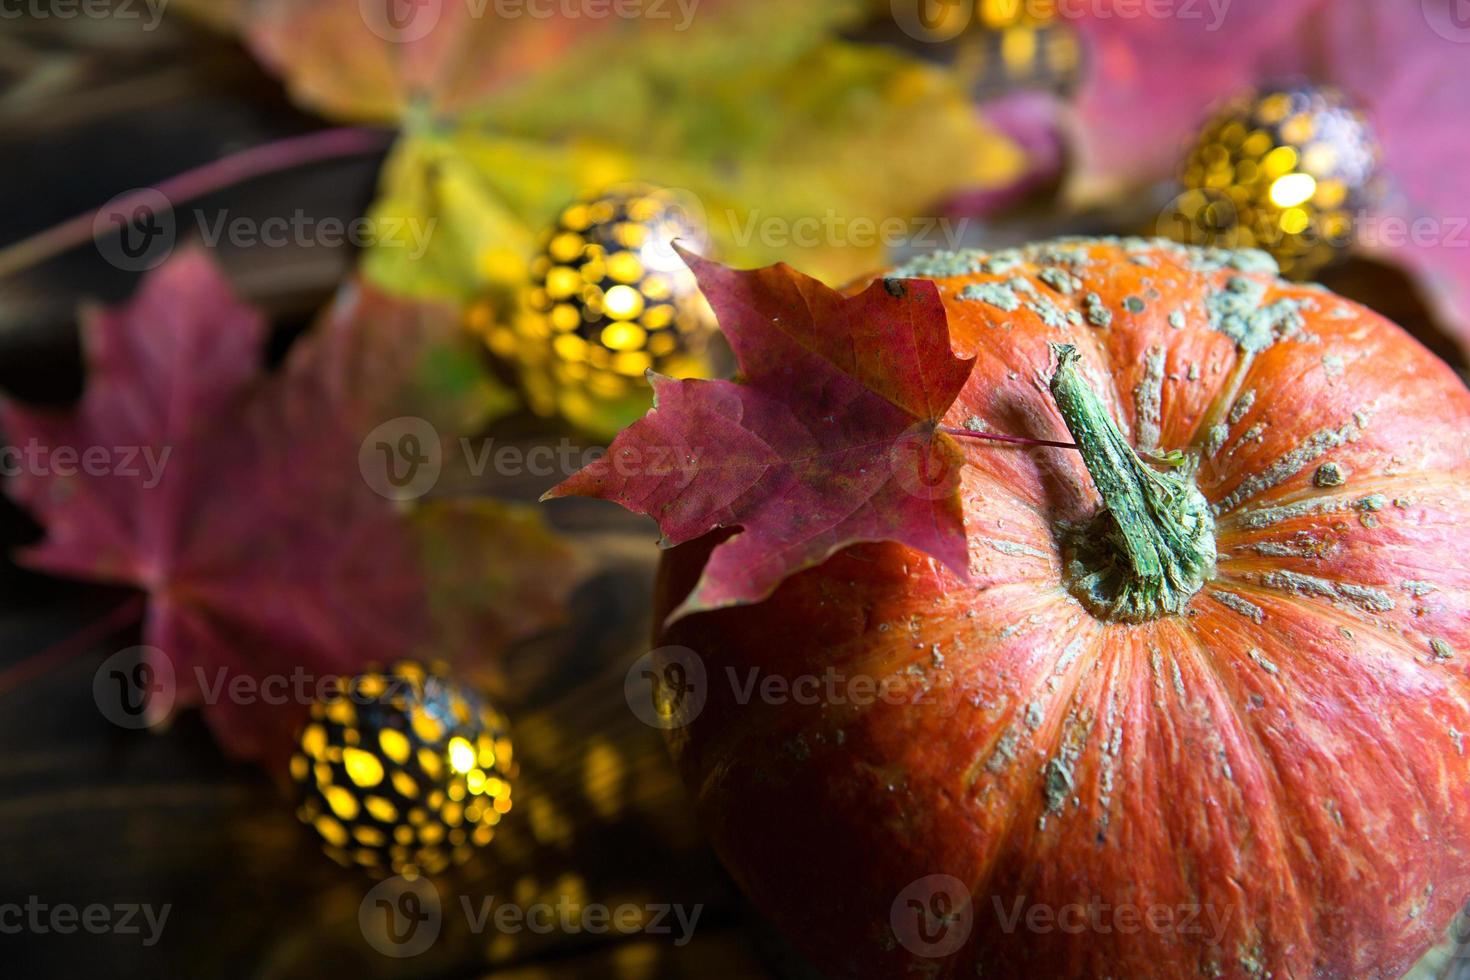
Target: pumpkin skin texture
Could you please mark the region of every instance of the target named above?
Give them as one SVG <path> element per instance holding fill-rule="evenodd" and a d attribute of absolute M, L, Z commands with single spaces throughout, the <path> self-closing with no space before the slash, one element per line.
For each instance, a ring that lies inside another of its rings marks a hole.
<path fill-rule="evenodd" d="M 1179 613 L 1131 623 L 1102 619 L 1075 596 L 1061 542 L 1103 505 L 1078 451 L 969 442 L 961 482 L 973 580 L 966 583 L 923 554 L 889 543 L 858 544 L 789 579 L 763 603 L 688 616 L 658 630 L 656 644 L 694 650 L 707 676 L 704 708 L 667 739 L 716 851 L 750 898 L 829 977 L 1396 977 L 1440 940 L 1470 889 L 1470 633 L 1470 394 L 1451 370 L 1388 320 L 1323 290 L 1278 280 L 1261 254 L 1199 250 L 1157 241 L 1074 239 L 993 255 L 943 254 L 889 274 L 934 278 L 945 300 L 954 350 L 977 365 L 944 424 L 1070 442 L 1048 382 L 1057 361 L 1049 342 L 1076 344 L 1082 373 L 1137 449 L 1186 451 L 1198 463 L 1192 479 L 1215 513 L 1216 572 Z M 968 936 L 948 955 L 923 955 L 894 932 L 912 883 L 931 875 L 951 875 L 970 888 Z M 656 623 L 691 590 L 717 535 L 667 551 L 659 576 Z M 747 693 L 750 678 L 784 678 L 791 693 Z"/>

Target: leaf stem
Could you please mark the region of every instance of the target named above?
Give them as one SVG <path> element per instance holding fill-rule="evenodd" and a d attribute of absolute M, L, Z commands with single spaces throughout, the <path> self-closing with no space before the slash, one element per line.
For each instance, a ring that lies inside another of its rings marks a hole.
<path fill-rule="evenodd" d="M 91 649 L 99 642 L 117 632 L 141 621 L 146 605 L 144 597 L 139 595 L 124 601 L 93 622 L 70 634 L 53 644 L 0 672 L 0 695 Z"/>
<path fill-rule="evenodd" d="M 949 426 L 938 426 L 937 430 L 952 436 L 985 440 L 1021 445 L 1058 448 L 1076 450 L 1080 448 L 1074 443 L 1047 440 L 962 429 Z"/>
<path fill-rule="evenodd" d="M 341 127 L 295 136 L 248 148 L 176 175 L 149 187 L 136 189 L 110 203 L 118 212 L 147 211 L 160 194 L 174 205 L 253 178 L 319 161 L 374 152 L 386 146 L 392 137 L 391 131 L 361 127 Z M 4 278 L 49 259 L 69 249 L 94 240 L 97 209 L 80 215 L 0 249 L 0 278 Z"/>

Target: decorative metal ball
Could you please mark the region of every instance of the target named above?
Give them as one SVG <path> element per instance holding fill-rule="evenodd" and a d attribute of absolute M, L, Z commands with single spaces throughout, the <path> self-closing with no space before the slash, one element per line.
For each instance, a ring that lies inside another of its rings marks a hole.
<path fill-rule="evenodd" d="M 566 207 L 542 237 L 540 251 L 530 265 L 530 280 L 517 310 L 508 323 L 488 325 L 490 349 L 518 365 L 529 403 L 540 415 L 561 416 L 595 433 L 614 431 L 641 415 L 648 405 L 647 369 L 682 378 L 710 375 L 711 341 L 716 332 L 714 317 L 693 276 L 671 245 L 677 240 L 690 251 L 704 252 L 707 238 L 696 202 L 680 193 L 643 184 L 623 184 L 579 200 Z"/>
<path fill-rule="evenodd" d="M 1168 216 L 1174 237 L 1188 236 L 1193 243 L 1261 248 L 1275 257 L 1286 275 L 1304 279 L 1343 255 L 1352 241 L 1357 216 L 1376 199 L 1377 144 L 1366 121 L 1341 94 L 1329 88 L 1301 86 L 1258 93 L 1229 105 L 1205 126 L 1181 172 L 1185 191 L 1174 203 L 1175 213 Z"/>
<path fill-rule="evenodd" d="M 1080 77 L 1081 47 L 1075 28 L 1058 14 L 1057 0 L 963 0 L 959 2 L 906 4 L 901 7 L 885 2 L 879 4 L 879 24 L 875 38 L 885 37 L 884 29 L 895 24 L 914 43 L 909 45 L 919 56 L 951 64 L 973 96 L 983 100 L 1026 88 L 1066 92 Z"/>
<path fill-rule="evenodd" d="M 467 860 L 476 848 L 490 843 L 500 819 L 511 810 L 512 747 L 503 717 L 483 698 L 439 669 L 404 660 L 386 671 L 374 671 L 344 679 L 338 692 L 313 704 L 289 767 L 301 797 L 297 816 L 320 834 L 327 854 L 343 866 L 359 866 L 375 874 L 433 874 Z"/>

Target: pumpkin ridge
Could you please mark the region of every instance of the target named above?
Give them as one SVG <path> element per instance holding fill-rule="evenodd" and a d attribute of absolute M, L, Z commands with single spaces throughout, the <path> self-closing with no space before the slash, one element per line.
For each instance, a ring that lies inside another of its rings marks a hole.
<path fill-rule="evenodd" d="M 1418 672 L 1422 673 L 1434 664 L 1424 662 L 1424 650 L 1413 646 L 1403 634 L 1384 626 L 1365 616 L 1352 614 L 1323 599 L 1272 588 L 1247 580 L 1231 576 L 1229 580 L 1233 589 L 1250 592 L 1285 604 L 1312 617 L 1374 635 L 1379 644 L 1393 650 Z M 1436 671 L 1430 671 L 1430 675 L 1437 678 L 1444 676 Z"/>
<path fill-rule="evenodd" d="M 988 768 L 988 763 L 999 757 L 998 752 L 1006 737 L 1024 727 L 1022 715 L 1027 705 L 1036 701 L 1053 677 L 1058 677 L 1057 669 L 1073 643 L 1082 641 L 1089 624 L 1086 618 L 1079 616 L 1070 621 L 1074 629 L 1066 635 L 1067 642 L 1063 643 L 1060 637 L 1054 646 L 1056 657 L 1047 669 L 1035 673 L 1033 686 L 1017 692 L 1014 705 L 1004 717 L 1004 722 L 995 722 L 994 737 L 984 741 L 972 755 L 971 761 L 962 771 L 967 774 L 965 793 L 967 798 L 972 794 L 974 786 L 981 779 L 980 772 Z M 1056 593 L 1048 596 L 1039 605 L 1051 605 L 1067 594 L 1059 588 Z M 1065 667 L 1069 668 L 1084 661 L 1081 648 Z M 1066 696 L 1071 697 L 1080 683 L 1080 672 Z M 1027 741 L 1032 748 L 1041 748 L 1040 743 L 1033 738 Z M 992 654 L 994 643 L 983 648 L 986 655 Z M 1031 635 L 1029 631 L 1017 635 L 1023 638 Z M 1016 759 L 1007 759 L 1006 768 Z M 1052 755 L 1051 750 L 1042 755 Z"/>
<path fill-rule="evenodd" d="M 702 799 L 718 781 L 729 763 L 742 760 L 756 734 L 769 730 L 772 718 L 780 718 L 785 707 L 778 705 L 766 705 L 757 698 L 742 707 L 717 735 L 702 743 L 708 773 L 705 782 L 692 794 L 696 800 Z M 901 663 L 895 658 L 885 658 L 893 662 L 891 668 L 879 678 L 878 672 L 867 669 L 875 659 L 882 659 L 883 650 L 905 650 L 909 645 L 899 642 L 898 633 L 891 634 L 892 639 L 876 640 L 871 634 L 866 633 L 833 650 L 824 666 L 838 666 L 839 672 L 856 676 L 860 674 L 884 680 L 898 675 L 912 663 L 925 659 L 929 655 L 915 652 L 912 658 Z M 1019 579 L 977 587 L 973 594 L 1018 588 L 1030 603 L 1014 607 L 1017 622 L 1036 612 L 1054 609 L 1056 602 L 1067 594 L 1058 581 L 1055 590 L 1038 595 L 1031 587 L 1044 579 Z M 862 705 L 851 704 L 853 715 L 844 720 L 844 726 L 861 724 L 868 713 L 879 707 L 878 701 Z M 998 638 L 993 635 L 982 635 L 977 638 L 974 657 L 989 655 Z M 866 657 L 854 658 L 851 654 L 866 647 L 872 652 Z M 731 609 L 699 614 L 717 616 L 729 614 Z M 1040 675 L 1037 688 L 1043 687 L 1049 671 Z"/>
<path fill-rule="evenodd" d="M 1083 640 L 1091 632 L 1090 650 L 1080 650 L 1069 666 L 1070 684 L 1065 693 L 1055 699 L 1057 708 L 1047 711 L 1046 717 L 1062 719 L 1054 727 L 1054 738 L 1044 749 L 1038 740 L 1032 739 L 1032 745 L 1047 762 L 1058 757 L 1067 735 L 1066 722 L 1072 715 L 1085 675 L 1104 662 L 1098 654 L 1109 646 L 1109 625 L 1082 616 L 1072 641 Z M 993 879 L 998 860 L 1014 852 L 1008 844 L 1019 830 L 1036 811 L 1029 801 L 1009 808 L 1006 820 L 995 837 L 970 886 L 972 898 Z M 1055 674 L 1054 669 L 1036 674 L 1037 685 L 1015 699 L 1016 706 L 1007 716 L 1006 724 L 997 726 L 996 739 L 987 744 L 987 754 L 994 751 L 1005 734 L 1024 724 L 1020 716 L 1025 707 Z M 1031 776 L 1016 787 L 1017 800 L 1043 800 L 1041 812 L 1045 816 L 1046 763 L 1032 770 Z M 966 813 L 977 805 L 971 785 L 965 791 Z M 1065 654 L 1068 645 L 1057 644 L 1059 661 Z"/>
<path fill-rule="evenodd" d="M 1278 775 L 1282 770 L 1275 753 L 1263 744 L 1258 731 L 1242 717 L 1237 693 L 1221 659 L 1209 655 L 1198 621 L 1182 624 L 1203 654 L 1202 661 L 1220 686 L 1223 697 L 1252 743 L 1254 757 L 1264 764 L 1273 777 L 1269 782 L 1274 804 L 1270 809 L 1279 823 L 1284 816 L 1293 817 L 1293 832 L 1287 839 L 1307 848 L 1314 859 L 1306 865 L 1306 872 L 1313 873 L 1317 862 L 1306 825 L 1297 826 L 1299 815 L 1306 812 L 1295 794 L 1290 794 Z M 1296 651 L 1260 624 L 1239 623 L 1235 638 L 1237 645 L 1271 649 L 1280 671 L 1290 671 Z M 1435 813 L 1431 794 L 1426 791 L 1417 769 L 1405 761 L 1405 752 L 1390 738 L 1375 743 L 1390 751 L 1392 770 L 1410 778 L 1417 797 L 1417 812 L 1423 814 Z M 1382 649 L 1381 641 L 1397 635 L 1324 603 L 1307 603 L 1310 613 L 1327 621 L 1340 620 L 1365 633 L 1373 633 L 1380 642 L 1374 645 Z M 1404 651 L 1404 667 L 1416 677 L 1425 674 L 1428 665 Z M 1399 953 L 1398 971 L 1385 974 L 1397 976 L 1418 958 L 1413 952 Z M 1334 755 L 1335 751 L 1321 744 L 1315 733 L 1307 737 L 1307 744 L 1324 755 Z M 1330 952 L 1314 941 L 1314 963 L 1331 959 Z M 1432 678 L 1438 688 L 1452 689 L 1454 678 L 1437 675 Z M 1440 928 L 1432 930 L 1437 934 L 1450 926 L 1459 910 L 1456 904 L 1448 910 L 1450 915 Z M 1303 603 L 1292 602 L 1299 596 L 1272 595 L 1277 601 L 1303 609 Z M 1292 874 L 1294 886 L 1300 883 L 1289 852 L 1285 865 Z"/>
<path fill-rule="evenodd" d="M 1292 832 L 1287 826 L 1282 802 L 1286 795 L 1277 760 L 1260 738 L 1254 727 L 1247 722 L 1235 697 L 1235 692 L 1221 670 L 1221 666 L 1207 648 L 1194 622 L 1174 620 L 1173 625 L 1184 645 L 1192 649 L 1198 664 L 1213 686 L 1221 704 L 1225 706 L 1230 722 L 1252 748 L 1248 754 L 1269 794 L 1271 805 L 1265 808 L 1270 814 L 1277 835 L 1273 841 L 1282 856 L 1293 902 L 1299 908 L 1308 908 L 1294 849 L 1289 846 L 1291 841 L 1304 839 L 1304 835 Z M 1313 943 L 1312 961 L 1321 960 Z"/>
<path fill-rule="evenodd" d="M 1320 502 L 1324 504 L 1340 501 L 1342 506 L 1305 513 L 1298 516 L 1324 516 L 1353 509 L 1365 498 L 1377 495 L 1388 497 L 1401 496 L 1406 489 L 1419 496 L 1428 487 L 1460 488 L 1464 482 L 1464 476 L 1445 470 L 1407 472 L 1391 476 L 1355 477 L 1352 481 L 1333 488 L 1304 487 L 1286 491 L 1279 496 L 1272 496 L 1270 490 L 1252 500 L 1256 506 L 1240 507 L 1216 517 L 1217 537 L 1223 545 L 1226 534 L 1237 535 L 1266 529 L 1290 519 L 1293 515 L 1283 514 L 1276 521 L 1255 525 L 1241 522 L 1262 519 L 1259 515 L 1271 516 L 1272 512 L 1303 504 Z"/>

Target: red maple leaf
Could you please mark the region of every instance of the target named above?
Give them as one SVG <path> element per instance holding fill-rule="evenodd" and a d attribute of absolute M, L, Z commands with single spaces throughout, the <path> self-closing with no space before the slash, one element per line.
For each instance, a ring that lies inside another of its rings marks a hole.
<path fill-rule="evenodd" d="M 391 299 L 361 286 L 348 286 L 274 377 L 259 370 L 268 328 L 260 315 L 234 297 L 226 281 L 202 253 L 185 253 L 151 274 L 129 304 L 88 314 L 82 323 L 89 381 L 76 410 L 61 415 L 4 403 L 0 418 L 13 447 L 33 454 L 5 489 L 45 526 L 45 539 L 19 556 L 24 565 L 51 574 L 135 586 L 148 596 L 143 641 L 166 656 L 176 687 L 149 707 L 157 721 L 174 705 L 201 703 L 224 747 L 240 757 L 271 758 L 289 746 L 289 733 L 305 707 L 292 680 L 283 705 L 265 703 L 263 680 L 285 676 L 330 677 L 408 656 L 464 661 L 556 618 L 571 580 L 567 547 L 522 509 L 488 500 L 403 504 L 373 490 L 358 459 L 366 436 L 385 421 L 413 416 L 449 437 L 484 403 L 457 321 L 450 311 Z M 229 683 L 250 677 L 252 696 L 233 695 Z"/>
<path fill-rule="evenodd" d="M 684 253 L 740 363 L 740 382 L 653 378 L 656 407 L 615 439 L 607 455 L 554 488 L 547 497 L 581 495 L 608 499 L 656 519 L 668 547 L 725 526 L 744 530 L 716 547 L 697 587 L 671 616 L 762 600 L 786 577 L 857 541 L 894 541 L 925 551 L 965 578 L 969 564 L 957 480 L 964 453 L 937 424 L 963 387 L 974 362 L 953 356 L 946 317 L 936 286 L 928 280 L 882 280 L 850 299 L 783 264 L 754 271 L 737 271 Z"/>

